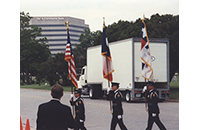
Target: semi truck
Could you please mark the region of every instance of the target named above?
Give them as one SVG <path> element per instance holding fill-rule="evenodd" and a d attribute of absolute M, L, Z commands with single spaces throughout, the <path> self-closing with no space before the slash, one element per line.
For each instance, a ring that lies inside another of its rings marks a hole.
<path fill-rule="evenodd" d="M 110 43 L 109 44 L 114 72 L 112 73 L 113 77 L 113 82 L 119 82 L 120 84 L 119 90 L 122 92 L 123 96 L 127 102 L 138 100 L 144 100 L 144 97 L 142 95 L 142 91 L 147 81 L 142 77 L 142 62 L 140 56 L 141 42 L 141 38 L 131 38 L 127 39 Z M 82 89 L 82 93 L 88 95 L 91 99 L 95 98 L 99 98 L 107 95 L 107 90 L 111 83 L 107 79 L 103 78 L 103 58 L 101 54 L 101 44 L 96 46 L 90 47 L 87 50 L 87 62 L 85 66 L 81 69 L 81 73 L 78 82 L 78 87 Z M 170 71 L 169 70 L 169 39 L 151 38 L 149 43 L 151 56 L 152 60 L 153 76 L 153 81 L 155 82 L 154 86 L 158 93 L 160 99 L 163 100 L 169 97 L 170 90 L 169 85 L 170 81 L 169 76 Z"/>

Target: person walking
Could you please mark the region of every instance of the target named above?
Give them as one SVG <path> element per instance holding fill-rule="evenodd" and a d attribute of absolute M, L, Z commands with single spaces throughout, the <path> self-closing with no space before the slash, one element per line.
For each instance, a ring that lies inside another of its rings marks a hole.
<path fill-rule="evenodd" d="M 153 84 L 154 84 L 153 82 L 149 81 L 146 88 L 146 85 L 143 89 L 143 94 L 146 90 L 147 92 L 147 97 L 146 95 L 148 106 L 148 122 L 146 130 L 151 130 L 154 122 L 156 123 L 160 130 L 166 130 L 165 126 L 163 124 L 160 120 L 159 115 L 160 111 L 158 105 L 158 100 L 159 100 L 157 92 L 154 88 Z"/>
<path fill-rule="evenodd" d="M 115 93 L 111 96 L 112 98 L 111 97 L 112 101 L 112 105 L 113 111 L 112 115 L 111 126 L 110 130 L 115 130 L 117 123 L 121 129 L 122 130 L 127 130 L 127 129 L 123 122 L 123 115 L 122 100 L 122 95 L 120 91 L 119 90 L 119 83 L 115 82 L 112 82 L 112 89 L 114 92 Z M 109 90 L 108 91 L 109 93 Z"/>
<path fill-rule="evenodd" d="M 76 89 L 75 87 L 74 96 L 72 93 L 70 103 L 72 106 L 75 106 L 75 125 L 74 130 L 79 130 L 79 129 L 83 130 L 87 130 L 84 125 L 85 119 L 85 109 L 83 99 L 81 96 L 81 91 L 80 89 Z M 73 102 L 72 98 L 75 98 Z"/>

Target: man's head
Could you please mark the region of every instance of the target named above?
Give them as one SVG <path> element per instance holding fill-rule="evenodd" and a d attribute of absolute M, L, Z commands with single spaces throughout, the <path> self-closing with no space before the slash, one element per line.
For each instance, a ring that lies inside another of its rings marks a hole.
<path fill-rule="evenodd" d="M 56 84 L 52 87 L 51 92 L 51 96 L 54 98 L 56 98 L 60 100 L 63 95 L 63 87 L 60 85 Z"/>
<path fill-rule="evenodd" d="M 116 82 L 112 82 L 112 90 L 115 91 L 119 88 L 119 83 Z"/>
<path fill-rule="evenodd" d="M 80 96 L 81 94 L 81 90 L 80 89 L 76 89 L 75 87 L 74 94 L 74 95 L 76 98 Z"/>
<path fill-rule="evenodd" d="M 147 85 L 147 87 L 148 91 L 152 89 L 154 89 L 153 83 L 154 84 L 152 81 L 149 81 Z"/>

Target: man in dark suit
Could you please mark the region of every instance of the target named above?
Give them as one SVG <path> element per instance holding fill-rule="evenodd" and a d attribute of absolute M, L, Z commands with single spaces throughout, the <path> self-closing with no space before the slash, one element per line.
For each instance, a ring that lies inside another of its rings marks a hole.
<path fill-rule="evenodd" d="M 148 85 L 147 83 L 147 88 L 146 85 L 143 89 L 143 92 L 147 91 L 147 95 L 146 99 L 147 97 L 148 109 L 148 116 L 149 114 L 148 120 L 148 124 L 146 130 L 151 130 L 152 128 L 153 123 L 155 122 L 158 126 L 160 129 L 161 130 L 166 130 L 165 126 L 162 123 L 159 118 L 159 113 L 160 113 L 158 105 L 158 100 L 159 100 L 157 92 L 154 88 L 153 84 L 154 84 L 153 82 L 149 81 Z"/>
<path fill-rule="evenodd" d="M 63 95 L 63 87 L 57 84 L 53 86 L 51 90 L 51 95 L 53 99 L 50 101 L 46 103 L 39 105 L 38 109 L 37 118 L 36 123 L 37 121 L 37 130 L 68 130 L 68 128 L 74 128 L 74 120 L 72 116 L 70 107 L 66 105 L 60 103 L 60 100 Z"/>
<path fill-rule="evenodd" d="M 114 92 L 114 94 L 112 96 L 112 102 L 113 110 L 112 117 L 111 126 L 111 130 L 115 130 L 117 123 L 121 129 L 122 130 L 127 130 L 127 129 L 123 122 L 123 116 L 122 118 L 123 113 L 122 104 L 122 95 L 118 88 L 119 88 L 119 83 L 115 82 L 112 82 L 112 89 Z"/>

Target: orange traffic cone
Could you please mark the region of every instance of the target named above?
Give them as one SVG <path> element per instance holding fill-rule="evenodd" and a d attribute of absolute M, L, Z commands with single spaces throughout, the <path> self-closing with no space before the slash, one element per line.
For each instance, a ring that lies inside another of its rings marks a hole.
<path fill-rule="evenodd" d="M 25 130 L 30 130 L 29 118 L 28 120 L 27 118 Z"/>
<path fill-rule="evenodd" d="M 20 117 L 20 130 L 23 130 L 22 122 L 21 119 L 21 115 Z"/>

